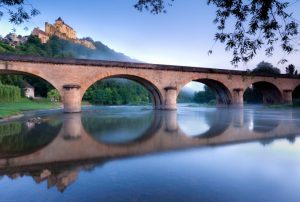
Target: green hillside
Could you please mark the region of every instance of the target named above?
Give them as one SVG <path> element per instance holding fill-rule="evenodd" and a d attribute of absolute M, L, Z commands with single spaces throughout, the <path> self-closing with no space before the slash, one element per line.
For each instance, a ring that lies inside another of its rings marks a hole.
<path fill-rule="evenodd" d="M 83 46 L 79 44 L 72 43 L 71 41 L 60 39 L 55 36 L 51 37 L 47 43 L 43 44 L 41 43 L 40 39 L 34 36 L 30 35 L 26 42 L 16 47 L 12 47 L 4 42 L 0 41 L 0 54 L 13 54 L 32 55 L 48 57 L 53 57 L 57 58 L 59 57 L 63 58 L 65 57 L 87 59 L 109 60 L 118 61 L 127 61 L 132 62 L 136 61 L 125 55 L 121 53 L 115 51 L 102 43 L 98 41 L 94 42 L 90 37 L 85 39 L 91 41 L 95 44 L 96 49 L 90 49 Z"/>

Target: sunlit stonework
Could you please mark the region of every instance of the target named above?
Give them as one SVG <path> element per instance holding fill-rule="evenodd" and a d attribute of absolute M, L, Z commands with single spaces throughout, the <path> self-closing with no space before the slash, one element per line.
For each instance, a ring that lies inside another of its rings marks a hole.
<path fill-rule="evenodd" d="M 45 22 L 45 31 L 42 30 L 38 28 L 34 28 L 34 29 L 31 34 L 36 36 L 40 39 L 42 43 L 46 43 L 49 39 L 52 36 L 56 36 L 60 38 L 61 39 L 68 40 L 74 43 L 83 45 L 84 46 L 91 49 L 95 49 L 95 47 L 94 43 L 90 41 L 85 39 L 81 39 L 77 38 L 77 34 L 75 30 L 70 26 L 67 24 L 59 17 L 55 22 L 56 23 L 52 24 Z"/>

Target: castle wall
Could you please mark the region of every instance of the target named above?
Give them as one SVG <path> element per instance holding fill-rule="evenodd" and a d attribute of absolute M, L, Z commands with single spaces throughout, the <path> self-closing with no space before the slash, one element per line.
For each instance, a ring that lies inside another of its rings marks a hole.
<path fill-rule="evenodd" d="M 71 41 L 74 43 L 80 44 L 86 47 L 91 49 L 95 49 L 96 48 L 93 42 L 83 39 L 79 39 L 77 38 L 77 34 L 75 30 L 73 28 L 66 24 L 59 18 L 61 20 L 56 20 L 56 21 L 53 25 L 47 22 L 45 24 L 45 32 L 36 28 L 33 30 L 32 34 L 38 37 L 39 37 L 42 42 L 42 43 L 46 43 L 49 39 L 50 36 L 56 36 L 62 39 Z"/>

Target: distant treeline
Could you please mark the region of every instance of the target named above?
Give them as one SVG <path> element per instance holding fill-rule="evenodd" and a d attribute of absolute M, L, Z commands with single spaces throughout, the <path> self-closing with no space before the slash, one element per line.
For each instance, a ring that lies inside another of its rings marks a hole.
<path fill-rule="evenodd" d="M 147 104 L 151 103 L 151 97 L 148 91 L 144 87 L 137 83 L 133 81 L 125 79 L 121 79 L 111 78 L 112 79 L 107 79 L 99 81 L 88 89 L 83 98 L 85 100 L 93 104 L 104 105 L 117 105 L 138 104 Z"/>
<path fill-rule="evenodd" d="M 214 104 L 216 99 L 214 93 L 208 86 L 204 85 L 204 91 L 199 91 L 194 93 L 194 94 L 186 92 L 187 91 L 181 91 L 178 96 L 177 101 L 179 103 L 192 103 L 209 104 Z"/>

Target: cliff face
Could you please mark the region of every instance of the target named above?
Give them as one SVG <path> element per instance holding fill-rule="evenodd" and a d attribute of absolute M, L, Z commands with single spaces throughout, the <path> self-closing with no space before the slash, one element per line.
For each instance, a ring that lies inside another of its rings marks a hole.
<path fill-rule="evenodd" d="M 35 28 L 32 33 L 32 34 L 40 38 L 42 42 L 42 43 L 46 43 L 49 39 L 49 37 L 54 36 L 56 36 L 62 39 L 71 41 L 72 42 L 78 44 L 80 44 L 86 47 L 91 49 L 95 49 L 96 48 L 93 42 L 83 39 L 78 39 L 77 36 L 76 32 L 73 28 L 68 25 L 59 17 L 55 22 L 54 24 L 51 24 L 47 22 L 45 24 L 45 31 L 39 30 L 41 29 Z"/>

